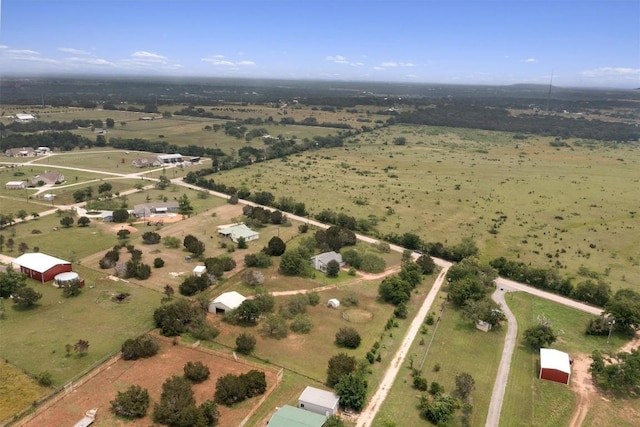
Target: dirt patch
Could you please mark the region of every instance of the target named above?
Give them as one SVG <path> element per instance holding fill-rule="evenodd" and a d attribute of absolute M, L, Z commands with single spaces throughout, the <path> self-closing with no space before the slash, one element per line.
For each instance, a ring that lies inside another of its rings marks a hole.
<path fill-rule="evenodd" d="M 152 401 L 148 416 L 140 420 L 126 422 L 127 426 L 147 426 L 152 425 L 151 415 L 153 404 L 159 402 L 163 382 L 172 375 L 183 375 L 183 366 L 189 361 L 199 361 L 208 366 L 211 372 L 211 377 L 203 383 L 192 385 L 197 405 L 208 399 L 213 399 L 217 379 L 229 373 L 238 374 L 257 368 L 235 360 L 230 356 L 226 356 L 178 345 L 172 345 L 168 340 L 160 340 L 160 353 L 149 359 L 134 361 L 119 360 L 80 386 L 71 390 L 59 401 L 26 423 L 25 426 L 35 427 L 72 425 L 82 418 L 83 413 L 90 408 L 99 408 L 94 427 L 126 425 L 110 412 L 110 402 L 116 395 L 118 391 L 124 391 L 131 385 L 139 385 L 148 390 Z M 239 425 L 242 421 L 261 400 L 257 397 L 244 404 L 231 408 L 219 406 L 221 417 L 221 425 Z M 269 390 L 277 381 L 277 373 L 265 370 Z"/>
<path fill-rule="evenodd" d="M 368 323 L 373 318 L 373 314 L 367 310 L 361 309 L 348 309 L 344 311 L 342 317 L 351 323 L 358 323 L 356 324 L 364 323 Z"/>

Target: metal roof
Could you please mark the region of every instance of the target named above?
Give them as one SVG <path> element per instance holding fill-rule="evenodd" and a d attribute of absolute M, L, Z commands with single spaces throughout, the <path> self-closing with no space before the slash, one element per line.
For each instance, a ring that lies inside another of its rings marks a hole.
<path fill-rule="evenodd" d="M 321 427 L 326 421 L 326 417 L 312 412 L 286 405 L 279 409 L 271 418 L 268 423 L 268 427 Z"/>
<path fill-rule="evenodd" d="M 545 348 L 540 348 L 540 365 L 541 369 L 553 369 L 570 374 L 571 372 L 570 359 L 568 353 L 563 352 L 558 350 Z"/>
<path fill-rule="evenodd" d="M 330 391 L 320 389 L 309 386 L 307 386 L 300 396 L 299 401 L 311 403 L 326 408 L 335 408 L 340 399 L 338 395 Z"/>
<path fill-rule="evenodd" d="M 231 309 L 234 309 L 240 306 L 245 299 L 246 301 L 246 297 L 235 291 L 230 291 L 232 292 L 227 292 L 220 295 L 212 301 L 214 304 L 218 303 L 223 305 Z"/>
<path fill-rule="evenodd" d="M 21 266 L 40 273 L 44 273 L 53 267 L 60 264 L 71 264 L 70 262 L 42 253 L 26 253 L 13 260 L 14 264 Z"/>

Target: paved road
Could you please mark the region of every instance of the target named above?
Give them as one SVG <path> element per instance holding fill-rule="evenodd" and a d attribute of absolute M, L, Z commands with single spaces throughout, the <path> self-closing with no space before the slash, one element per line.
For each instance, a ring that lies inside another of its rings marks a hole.
<path fill-rule="evenodd" d="M 505 291 L 498 288 L 492 295 L 492 299 L 500 305 L 507 318 L 508 326 L 505 342 L 496 378 L 494 385 L 485 426 L 490 427 L 498 426 L 500 418 L 501 410 L 508 380 L 512 356 L 515 347 L 518 327 L 516 319 L 506 303 L 504 295 Z"/>
<path fill-rule="evenodd" d="M 414 318 L 402 342 L 400 347 L 394 356 L 377 390 L 373 395 L 365 409 L 360 414 L 356 426 L 359 427 L 371 426 L 374 419 L 392 386 L 399 371 L 402 367 L 411 345 L 419 331 L 424 319 L 431 309 L 433 303 L 444 281 L 449 268 L 452 264 L 448 263 L 444 265 L 420 309 Z"/>

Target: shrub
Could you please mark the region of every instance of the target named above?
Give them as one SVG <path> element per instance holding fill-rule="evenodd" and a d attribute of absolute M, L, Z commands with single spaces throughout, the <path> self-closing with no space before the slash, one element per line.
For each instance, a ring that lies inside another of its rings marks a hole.
<path fill-rule="evenodd" d="M 156 268 L 160 268 L 164 266 L 165 263 L 163 259 L 159 257 L 156 257 L 153 262 L 153 266 Z"/>
<path fill-rule="evenodd" d="M 200 383 L 204 381 L 209 378 L 210 374 L 209 368 L 199 361 L 193 362 L 189 361 L 183 366 L 184 374 L 185 378 L 186 378 L 194 383 Z"/>
<path fill-rule="evenodd" d="M 124 392 L 118 392 L 115 399 L 110 402 L 112 411 L 119 416 L 132 419 L 145 417 L 150 403 L 150 398 L 147 390 L 137 385 L 132 385 Z"/>
<path fill-rule="evenodd" d="M 254 254 L 247 254 L 244 259 L 244 263 L 246 267 L 267 268 L 271 266 L 273 262 L 271 258 L 268 254 L 261 252 Z"/>
<path fill-rule="evenodd" d="M 152 338 L 149 336 L 145 335 L 133 339 L 129 339 L 124 342 L 121 348 L 122 354 L 122 358 L 125 360 L 136 360 L 140 358 L 147 358 L 157 354 L 159 347 L 158 343 Z"/>
<path fill-rule="evenodd" d="M 337 332 L 335 336 L 335 342 L 338 346 L 350 348 L 354 349 L 358 347 L 361 341 L 361 338 L 359 334 L 354 328 L 348 327 L 344 327 Z"/>
<path fill-rule="evenodd" d="M 344 296 L 342 300 L 342 304 L 347 307 L 353 306 L 357 306 L 359 302 L 358 296 L 356 293 L 352 292 L 347 292 Z"/>
<path fill-rule="evenodd" d="M 313 326 L 313 322 L 310 316 L 306 314 L 297 314 L 294 318 L 290 326 L 292 331 L 300 334 L 304 334 L 308 333 L 312 330 Z"/>
<path fill-rule="evenodd" d="M 161 237 L 157 232 L 149 231 L 144 233 L 143 232 L 142 239 L 144 244 L 156 244 L 160 243 L 161 239 Z"/>
<path fill-rule="evenodd" d="M 339 381 L 341 377 L 355 371 L 357 366 L 357 361 L 355 357 L 347 355 L 346 353 L 339 353 L 329 359 L 328 363 L 326 384 L 330 387 L 334 387 Z"/>
<path fill-rule="evenodd" d="M 256 370 L 252 370 L 244 374 L 237 376 L 232 374 L 228 374 L 218 379 L 216 384 L 215 399 L 216 402 L 227 406 L 230 406 L 237 402 L 262 394 L 266 391 L 266 378 L 264 373 Z"/>
<path fill-rule="evenodd" d="M 413 387 L 418 390 L 422 391 L 426 391 L 428 388 L 428 381 L 423 377 L 419 376 L 415 376 L 413 379 Z"/>
<path fill-rule="evenodd" d="M 307 294 L 309 305 L 313 306 L 317 306 L 318 305 L 320 301 L 320 297 L 318 293 L 314 291 Z"/>
<path fill-rule="evenodd" d="M 243 354 L 250 354 L 255 348 L 256 342 L 256 338 L 250 334 L 244 333 L 239 335 L 236 339 L 236 351 Z"/>
<path fill-rule="evenodd" d="M 400 303 L 394 310 L 394 316 L 400 319 L 406 319 L 408 315 L 408 309 L 405 303 Z"/>
<path fill-rule="evenodd" d="M 42 371 L 35 376 L 36 381 L 41 385 L 47 387 L 51 386 L 53 382 L 52 376 L 50 372 L 46 371 Z"/>

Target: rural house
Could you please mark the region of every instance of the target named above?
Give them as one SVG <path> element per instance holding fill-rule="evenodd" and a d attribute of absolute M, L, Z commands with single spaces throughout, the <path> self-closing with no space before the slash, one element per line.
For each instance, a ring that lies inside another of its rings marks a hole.
<path fill-rule="evenodd" d="M 14 115 L 14 118 L 17 122 L 24 123 L 32 122 L 36 120 L 36 118 L 33 114 L 18 113 Z"/>
<path fill-rule="evenodd" d="M 307 411 L 287 405 L 285 405 L 277 410 L 272 416 L 267 424 L 270 427 L 322 427 L 326 421 L 326 417 L 312 412 Z"/>
<path fill-rule="evenodd" d="M 65 176 L 62 174 L 55 171 L 47 171 L 42 174 L 35 176 L 31 181 L 33 185 L 37 185 L 41 180 L 46 185 L 60 184 L 65 181 Z"/>
<path fill-rule="evenodd" d="M 134 206 L 134 215 L 139 218 L 149 216 L 153 214 L 163 214 L 173 212 L 177 212 L 179 205 L 177 201 L 172 201 L 170 202 L 155 202 L 140 204 Z"/>
<path fill-rule="evenodd" d="M 138 168 L 153 167 L 161 166 L 162 162 L 157 158 L 159 157 L 138 157 L 132 161 L 131 165 Z"/>
<path fill-rule="evenodd" d="M 568 385 L 571 373 L 571 363 L 569 355 L 567 353 L 554 349 L 540 348 L 540 365 L 539 378 Z"/>
<path fill-rule="evenodd" d="M 7 149 L 4 154 L 8 157 L 25 157 L 36 156 L 36 151 L 31 147 L 24 147 L 20 148 L 13 148 Z"/>
<path fill-rule="evenodd" d="M 298 407 L 307 411 L 313 412 L 328 417 L 335 414 L 338 410 L 340 397 L 333 392 L 307 386 L 300 396 L 298 402 Z"/>
<path fill-rule="evenodd" d="M 234 309 L 238 308 L 246 298 L 242 295 L 235 291 L 231 291 L 222 294 L 213 300 L 211 300 L 208 307 L 208 311 L 212 313 L 225 313 Z"/>
<path fill-rule="evenodd" d="M 163 154 L 165 155 L 160 155 L 156 158 L 161 162 L 161 164 L 182 163 L 183 161 L 183 156 L 180 154 Z"/>
<path fill-rule="evenodd" d="M 246 242 L 257 240 L 259 237 L 259 233 L 251 229 L 244 224 L 240 223 L 228 226 L 222 226 L 218 228 L 218 234 L 221 236 L 230 238 L 233 242 L 237 243 L 239 238 L 243 237 Z"/>
<path fill-rule="evenodd" d="M 13 260 L 13 264 L 17 266 L 19 270 L 30 278 L 45 283 L 54 280 L 55 276 L 61 273 L 72 271 L 72 263 L 43 253 L 26 253 Z"/>
<path fill-rule="evenodd" d="M 326 273 L 328 263 L 333 260 L 337 261 L 341 268 L 345 265 L 340 254 L 334 251 L 329 251 L 331 252 L 326 252 L 318 255 L 311 258 L 310 261 L 314 268 L 315 269 Z"/>

